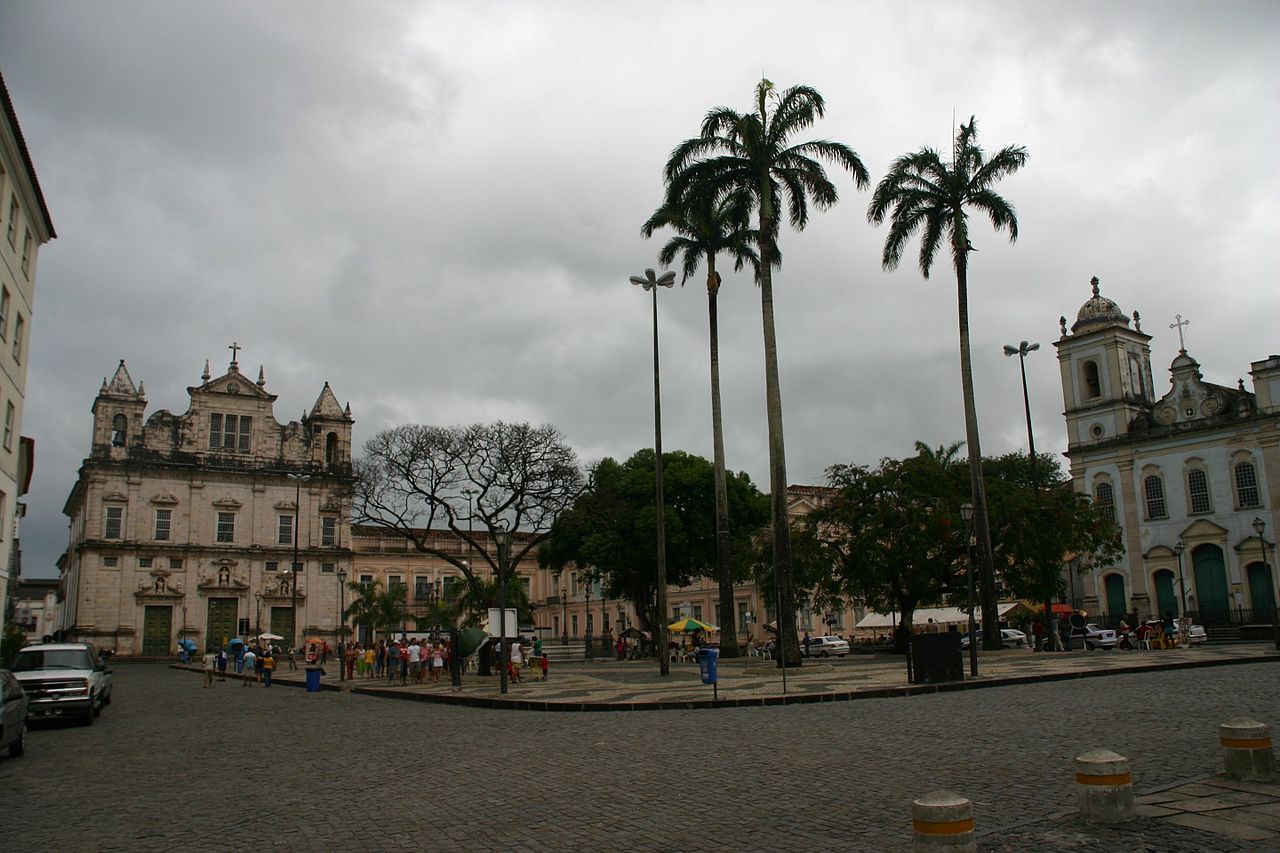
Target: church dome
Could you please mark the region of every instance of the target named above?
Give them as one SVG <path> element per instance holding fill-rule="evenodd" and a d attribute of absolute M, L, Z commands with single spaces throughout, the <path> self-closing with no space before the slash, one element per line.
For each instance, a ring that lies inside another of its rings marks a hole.
<path fill-rule="evenodd" d="M 1071 328 L 1072 333 L 1090 330 L 1097 327 L 1119 323 L 1127 327 L 1130 319 L 1123 313 L 1115 302 L 1100 295 L 1100 282 L 1096 276 L 1091 279 L 1093 294 L 1081 307 L 1077 315 L 1076 321 Z"/>

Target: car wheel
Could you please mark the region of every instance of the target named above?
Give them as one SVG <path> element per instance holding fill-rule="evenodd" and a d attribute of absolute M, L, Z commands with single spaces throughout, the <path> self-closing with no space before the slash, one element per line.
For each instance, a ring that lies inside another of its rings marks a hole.
<path fill-rule="evenodd" d="M 8 748 L 9 755 L 13 758 L 21 757 L 25 752 L 25 742 L 26 726 L 22 723 L 18 737 Z"/>
<path fill-rule="evenodd" d="M 98 715 L 96 707 L 94 703 L 95 698 L 91 693 L 89 701 L 89 708 L 87 712 L 82 715 L 80 722 L 82 726 L 91 726 Z"/>
<path fill-rule="evenodd" d="M 1093 643 L 1086 641 L 1084 645 L 1086 650 L 1091 651 L 1095 649 L 1095 645 Z"/>
<path fill-rule="evenodd" d="M 95 705 L 91 699 L 90 705 L 92 712 L 92 717 L 98 717 L 102 712 L 103 707 L 104 703 L 100 701 Z"/>
<path fill-rule="evenodd" d="M 829 653 L 827 651 L 823 651 L 820 653 L 820 657 L 825 658 L 829 657 Z"/>
<path fill-rule="evenodd" d="M 103 706 L 107 706 L 111 704 L 112 698 L 111 693 L 108 693 L 104 698 L 103 702 Z"/>

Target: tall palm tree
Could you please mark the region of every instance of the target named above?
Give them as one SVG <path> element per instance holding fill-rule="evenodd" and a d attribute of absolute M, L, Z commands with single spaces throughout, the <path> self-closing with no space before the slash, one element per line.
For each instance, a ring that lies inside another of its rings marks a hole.
<path fill-rule="evenodd" d="M 777 242 L 778 222 L 784 203 L 791 226 L 800 231 L 807 225 L 809 202 L 822 211 L 838 202 L 838 191 L 819 161 L 829 162 L 851 173 L 858 188 L 868 185 L 868 174 L 857 154 L 846 145 L 828 140 L 813 140 L 791 144 L 791 137 L 809 127 L 826 112 L 823 98 L 816 90 L 804 85 L 793 86 L 777 95 L 771 82 L 763 78 L 756 88 L 754 109 L 744 114 L 723 106 L 711 110 L 703 120 L 701 135 L 678 145 L 665 166 L 670 198 L 678 199 L 703 186 L 719 196 L 741 191 L 749 197 L 758 215 L 757 241 L 759 250 L 757 277 L 761 292 L 769 446 L 773 560 L 776 572 L 779 627 L 784 653 L 778 657 L 780 665 L 799 666 L 801 658 L 793 615 L 792 562 L 782 410 L 774 317 L 772 271 L 778 260 Z"/>
<path fill-rule="evenodd" d="M 660 228 L 671 227 L 676 233 L 659 252 L 659 261 L 667 267 L 679 258 L 683 273 L 681 284 L 696 273 L 702 259 L 706 259 L 709 325 L 714 487 L 716 515 L 716 555 L 720 605 L 719 624 L 721 634 L 720 655 L 726 658 L 739 656 L 734 617 L 733 577 L 729 512 L 726 481 L 719 369 L 717 299 L 721 278 L 716 269 L 716 255 L 726 251 L 733 260 L 735 272 L 748 264 L 755 265 L 759 259 L 752 245 L 753 234 L 750 229 L 750 199 L 745 193 L 737 192 L 717 200 L 711 192 L 690 192 L 685 199 L 669 200 L 642 225 L 642 234 L 647 238 Z"/>
<path fill-rule="evenodd" d="M 998 615 L 986 497 L 982 471 L 981 452 L 972 377 L 967 290 L 968 254 L 976 249 L 971 244 L 967 208 L 986 214 L 996 231 L 1007 230 L 1010 242 L 1017 241 L 1018 227 L 1014 208 L 991 188 L 1000 179 L 1024 166 L 1029 156 L 1022 146 L 1007 146 L 988 160 L 977 140 L 976 120 L 972 116 L 969 125 L 962 124 L 956 136 L 951 163 L 944 162 L 937 151 L 927 148 L 898 157 L 875 190 L 866 216 L 876 226 L 890 218 L 890 228 L 883 248 L 882 265 L 888 271 L 899 266 L 905 246 L 917 232 L 922 233 L 918 267 L 926 280 L 943 239 L 949 240 L 957 287 L 961 374 L 971 492 L 978 540 L 984 647 L 999 649 Z"/>

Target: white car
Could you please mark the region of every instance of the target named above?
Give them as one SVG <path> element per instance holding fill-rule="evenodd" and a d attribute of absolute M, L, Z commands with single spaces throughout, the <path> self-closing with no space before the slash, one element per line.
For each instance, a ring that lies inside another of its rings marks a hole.
<path fill-rule="evenodd" d="M 1193 622 L 1188 627 L 1188 643 L 1191 645 L 1199 645 L 1207 643 L 1207 634 L 1204 627 Z M 1181 624 L 1179 619 L 1174 619 L 1174 625 L 1175 633 L 1180 633 L 1181 629 Z"/>
<path fill-rule="evenodd" d="M 1014 629 L 1006 629 L 1001 629 L 1002 644 L 1002 648 L 1006 649 L 1015 648 L 1029 648 L 1028 640 L 1024 632 Z M 969 636 L 967 632 L 961 637 L 961 648 L 966 650 L 969 646 Z M 983 634 L 980 628 L 977 633 L 979 642 L 981 642 Z"/>
<path fill-rule="evenodd" d="M 819 636 L 811 639 L 808 649 L 809 657 L 828 657 L 833 655 L 841 657 L 846 656 L 850 650 L 848 641 L 836 636 Z"/>
<path fill-rule="evenodd" d="M 1081 642 L 1088 651 L 1099 648 L 1106 650 L 1114 649 L 1118 644 L 1119 640 L 1116 631 L 1102 628 L 1095 624 L 1089 623 L 1082 627 L 1072 627 L 1071 632 L 1071 638 L 1073 645 Z"/>

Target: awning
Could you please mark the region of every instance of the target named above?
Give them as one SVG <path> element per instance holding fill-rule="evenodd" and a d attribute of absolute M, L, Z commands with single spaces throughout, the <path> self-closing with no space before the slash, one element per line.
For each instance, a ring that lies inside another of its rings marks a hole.
<path fill-rule="evenodd" d="M 955 624 L 967 624 L 968 614 L 965 609 L 953 607 L 943 608 L 918 608 L 913 613 L 913 626 L 927 624 L 930 619 L 940 625 Z M 899 614 L 882 614 L 871 611 L 867 613 L 854 627 L 858 629 L 892 629 L 900 619 Z M 997 604 L 998 613 L 1001 617 L 1019 605 L 1015 602 Z M 975 612 L 975 617 L 980 620 L 980 614 Z"/>

